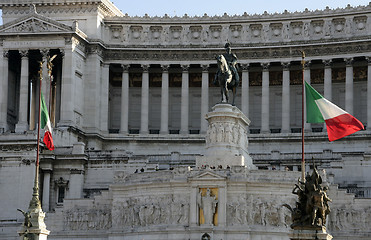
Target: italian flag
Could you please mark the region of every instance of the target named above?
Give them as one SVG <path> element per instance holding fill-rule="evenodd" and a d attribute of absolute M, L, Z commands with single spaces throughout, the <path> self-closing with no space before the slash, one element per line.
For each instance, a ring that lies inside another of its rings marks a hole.
<path fill-rule="evenodd" d="M 54 150 L 54 145 L 51 132 L 52 130 L 48 112 L 46 104 L 42 93 L 41 94 L 41 112 L 40 123 L 40 127 L 45 130 L 45 132 L 43 140 L 49 150 Z"/>
<path fill-rule="evenodd" d="M 325 122 L 327 129 L 329 141 L 334 141 L 354 133 L 360 130 L 364 129 L 363 124 L 358 120 L 347 112 L 343 110 L 323 97 L 313 88 L 306 82 L 305 83 L 306 102 L 307 120 L 308 123 L 318 123 Z"/>

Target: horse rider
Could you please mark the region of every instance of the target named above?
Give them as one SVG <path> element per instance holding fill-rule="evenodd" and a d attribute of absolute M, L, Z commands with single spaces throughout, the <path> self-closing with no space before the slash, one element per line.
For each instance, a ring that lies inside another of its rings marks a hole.
<path fill-rule="evenodd" d="M 239 82 L 239 75 L 236 67 L 237 61 L 237 57 L 231 50 L 231 46 L 229 42 L 227 42 L 224 47 L 226 51 L 223 55 L 226 60 L 228 64 L 228 66 L 232 73 L 233 77 L 234 78 L 236 82 L 236 86 L 238 86 Z"/>

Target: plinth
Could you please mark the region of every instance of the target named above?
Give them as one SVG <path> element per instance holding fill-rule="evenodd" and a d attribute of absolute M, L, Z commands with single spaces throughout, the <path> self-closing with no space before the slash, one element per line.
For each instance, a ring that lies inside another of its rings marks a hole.
<path fill-rule="evenodd" d="M 294 227 L 293 232 L 289 235 L 290 239 L 291 240 L 318 240 L 331 240 L 333 237 L 329 234 L 326 232 L 326 228 L 324 227 L 312 227 L 314 228 L 308 227 Z"/>
<path fill-rule="evenodd" d="M 206 147 L 204 155 L 196 159 L 196 166 L 199 167 L 205 166 L 216 167 L 221 166 L 225 168 L 229 166 L 245 166 L 248 168 L 254 168 L 251 157 L 249 156 L 248 149 L 248 143 L 247 128 L 250 124 L 250 120 L 236 107 L 229 104 L 217 104 L 212 108 L 212 112 L 206 113 L 206 119 L 208 122 L 208 129 L 206 135 Z"/>

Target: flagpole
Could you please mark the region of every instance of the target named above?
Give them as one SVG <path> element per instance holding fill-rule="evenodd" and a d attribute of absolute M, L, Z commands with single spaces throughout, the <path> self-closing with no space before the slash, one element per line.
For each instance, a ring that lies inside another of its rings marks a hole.
<path fill-rule="evenodd" d="M 29 209 L 41 209 L 41 203 L 39 197 L 39 168 L 40 138 L 40 125 L 41 105 L 41 95 L 42 75 L 42 61 L 40 61 L 39 79 L 39 83 L 38 110 L 38 114 L 37 135 L 37 146 L 36 161 L 35 166 L 36 164 L 35 175 L 34 185 L 33 192 L 33 196 L 29 206 Z"/>
<path fill-rule="evenodd" d="M 302 53 L 302 62 L 301 60 L 302 68 L 302 130 L 301 128 L 302 136 L 302 157 L 301 166 L 302 174 L 301 179 L 302 177 L 302 182 L 305 182 L 305 163 L 304 146 L 304 95 L 305 91 L 304 86 L 304 71 L 305 59 L 304 61 L 305 56 L 305 52 L 303 50 Z"/>

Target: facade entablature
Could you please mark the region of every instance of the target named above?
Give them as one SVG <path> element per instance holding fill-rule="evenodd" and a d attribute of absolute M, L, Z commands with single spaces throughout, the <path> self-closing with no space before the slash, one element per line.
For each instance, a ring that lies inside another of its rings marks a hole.
<path fill-rule="evenodd" d="M 219 45 L 228 41 L 234 44 L 250 44 L 254 45 L 285 44 L 294 42 L 323 41 L 332 41 L 335 39 L 345 39 L 360 38 L 369 36 L 371 31 L 370 27 L 371 17 L 369 7 L 364 7 L 362 11 L 356 11 L 350 12 L 345 10 L 341 13 L 331 15 L 329 14 L 316 14 L 311 11 L 312 15 L 288 14 L 282 14 L 275 18 L 263 18 L 255 18 L 254 16 L 224 17 L 194 17 L 172 18 L 146 17 L 140 18 L 136 17 L 108 18 L 104 19 L 105 27 L 104 41 L 107 42 L 128 46 L 138 45 L 143 46 L 168 46 L 179 45 L 183 46 L 206 45 Z"/>

